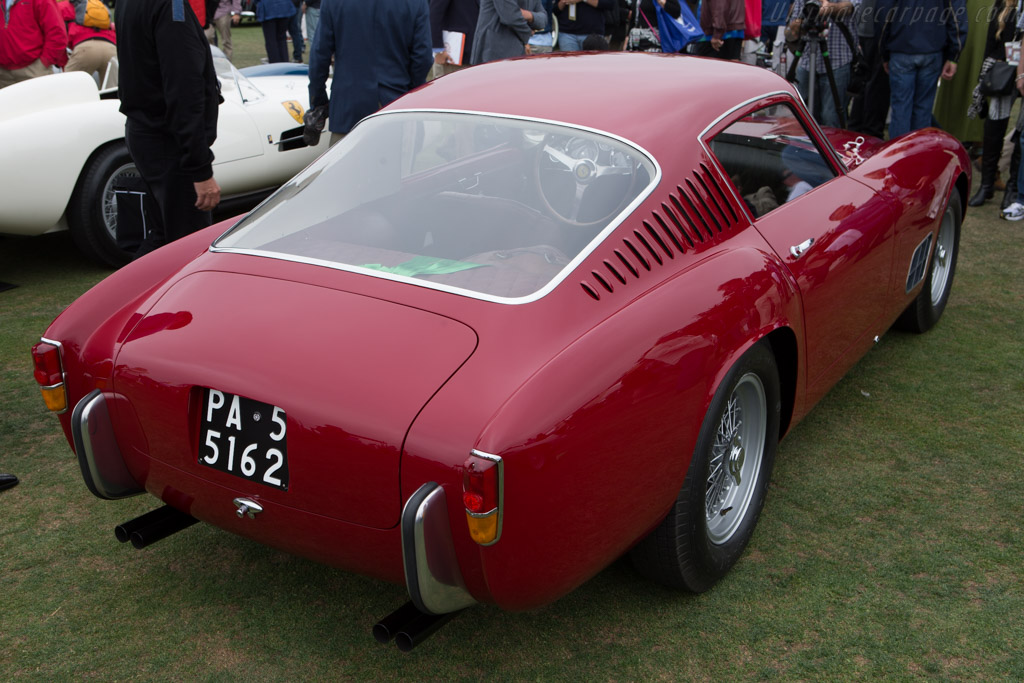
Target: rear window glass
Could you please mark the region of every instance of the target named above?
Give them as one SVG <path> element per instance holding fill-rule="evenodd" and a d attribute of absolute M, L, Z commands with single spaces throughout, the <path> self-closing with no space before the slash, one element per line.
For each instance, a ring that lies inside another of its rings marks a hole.
<path fill-rule="evenodd" d="M 214 243 L 215 250 L 240 251 L 339 268 L 492 299 L 534 298 L 548 291 L 581 259 L 648 193 L 658 177 L 656 165 L 645 153 L 619 139 L 599 133 L 542 122 L 472 114 L 429 112 L 404 112 L 371 117 Z"/>

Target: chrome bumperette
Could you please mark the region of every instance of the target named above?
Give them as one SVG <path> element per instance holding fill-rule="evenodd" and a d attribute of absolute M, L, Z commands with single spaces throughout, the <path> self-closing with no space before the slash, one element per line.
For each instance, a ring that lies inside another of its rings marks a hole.
<path fill-rule="evenodd" d="M 105 499 L 119 499 L 143 493 L 144 489 L 129 472 L 118 446 L 104 395 L 97 389 L 88 394 L 75 406 L 71 420 L 72 437 L 84 481 L 91 492 L 98 497 Z"/>
<path fill-rule="evenodd" d="M 444 614 L 462 609 L 476 603 L 464 585 L 454 547 L 444 490 L 441 486 L 434 482 L 429 482 L 420 487 L 407 501 L 402 512 L 401 527 L 403 562 L 407 587 L 411 600 L 420 611 L 429 614 Z"/>

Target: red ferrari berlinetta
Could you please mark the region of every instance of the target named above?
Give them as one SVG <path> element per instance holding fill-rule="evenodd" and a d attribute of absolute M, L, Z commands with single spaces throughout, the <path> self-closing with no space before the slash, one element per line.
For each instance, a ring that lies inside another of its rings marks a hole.
<path fill-rule="evenodd" d="M 681 589 L 705 591 L 738 560 L 758 521 L 779 441 L 892 324 L 923 333 L 936 323 L 950 297 L 970 169 L 960 142 L 932 128 L 886 143 L 816 126 L 792 86 L 764 69 L 694 57 L 607 53 L 552 55 L 488 64 L 437 79 L 360 123 L 353 132 L 251 213 L 180 240 L 121 269 L 81 297 L 56 319 L 33 349 L 37 379 L 76 454 L 89 490 L 107 500 L 148 492 L 166 505 L 117 528 L 118 537 L 140 547 L 198 521 L 340 568 L 407 585 L 411 603 L 376 626 L 377 636 L 410 648 L 453 613 L 479 602 L 517 611 L 546 604 L 572 590 L 627 552 L 642 575 Z"/>

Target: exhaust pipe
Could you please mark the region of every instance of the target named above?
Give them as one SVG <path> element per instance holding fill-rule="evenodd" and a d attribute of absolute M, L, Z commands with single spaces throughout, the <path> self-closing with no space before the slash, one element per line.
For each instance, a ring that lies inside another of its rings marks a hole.
<path fill-rule="evenodd" d="M 119 542 L 130 542 L 137 549 L 141 549 L 172 534 L 184 529 L 196 523 L 197 519 L 178 510 L 169 505 L 161 507 L 115 527 L 115 536 Z"/>
<path fill-rule="evenodd" d="M 381 620 L 373 627 L 374 638 L 381 643 L 386 643 L 393 639 L 399 650 L 403 652 L 409 652 L 462 611 L 452 612 L 438 615 L 423 613 L 411 602 L 409 602 Z"/>

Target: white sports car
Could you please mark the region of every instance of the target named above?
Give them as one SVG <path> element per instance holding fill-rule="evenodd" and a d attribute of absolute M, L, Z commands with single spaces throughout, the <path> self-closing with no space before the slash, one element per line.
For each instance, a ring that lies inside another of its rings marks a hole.
<path fill-rule="evenodd" d="M 116 89 L 99 91 L 93 78 L 79 71 L 32 79 L 0 90 L 0 139 L 5 147 L 0 168 L 0 234 L 33 235 L 69 228 L 76 245 L 87 255 L 108 265 L 121 266 L 130 256 L 115 243 L 116 211 L 113 189 L 118 178 L 138 174 L 124 144 L 125 117 L 120 113 Z M 214 147 L 214 173 L 226 200 L 253 197 L 277 188 L 327 149 L 329 136 L 322 136 L 317 147 L 308 147 L 302 139 L 302 119 L 309 102 L 307 68 L 300 64 L 259 66 L 238 70 L 216 48 L 212 48 L 224 99 L 219 112 L 218 136 Z"/>

